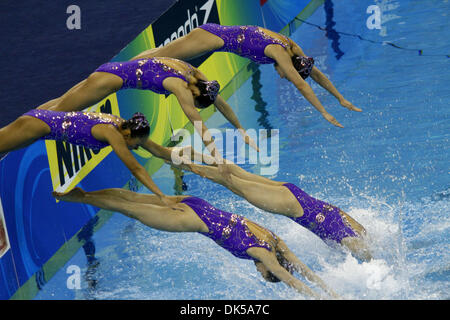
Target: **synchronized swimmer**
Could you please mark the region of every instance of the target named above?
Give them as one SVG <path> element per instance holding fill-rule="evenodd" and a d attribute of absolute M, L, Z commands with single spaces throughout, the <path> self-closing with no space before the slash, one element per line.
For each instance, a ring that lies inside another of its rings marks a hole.
<path fill-rule="evenodd" d="M 109 95 L 120 90 L 129 89 L 149 90 L 159 94 L 175 95 L 183 111 L 192 124 L 201 123 L 201 128 L 194 126 L 202 138 L 205 145 L 213 156 L 218 160 L 222 159 L 221 155 L 217 154 L 213 138 L 204 123 L 197 109 L 202 109 L 214 104 L 217 108 L 232 125 L 237 128 L 242 135 L 245 142 L 257 150 L 256 144 L 245 132 L 233 110 L 219 94 L 220 86 L 216 80 L 209 81 L 202 72 L 188 63 L 177 59 L 164 57 L 154 57 L 122 62 L 109 62 L 102 65 L 86 79 L 77 84 L 60 97 L 49 101 L 41 105 L 36 109 L 47 109 L 55 111 L 80 111 L 100 101 Z"/>
<path fill-rule="evenodd" d="M 366 231 L 364 227 L 346 213 L 337 207 L 315 198 L 309 195 L 297 186 L 291 183 L 275 181 L 246 171 L 232 162 L 228 162 L 227 173 L 223 176 L 216 167 L 209 165 L 201 165 L 189 163 L 178 165 L 182 168 L 222 185 L 255 206 L 265 211 L 286 216 L 312 232 L 329 245 L 340 244 L 347 248 L 357 258 L 364 261 L 370 261 L 372 257 L 366 241 Z"/>
<path fill-rule="evenodd" d="M 224 186 L 253 205 L 265 211 L 285 216 L 311 231 L 328 244 L 341 244 L 356 257 L 365 261 L 373 259 L 366 241 L 366 229 L 339 208 L 312 197 L 292 183 L 280 182 L 250 173 L 231 162 L 224 160 L 217 150 L 211 135 L 203 122 L 197 109 L 214 105 L 234 127 L 238 129 L 246 143 L 257 150 L 257 145 L 246 133 L 233 110 L 219 94 L 220 86 L 216 80 L 210 81 L 203 73 L 185 61 L 210 52 L 231 52 L 260 64 L 273 64 L 280 77 L 287 78 L 320 113 L 325 119 L 335 126 L 344 127 L 327 112 L 305 80 L 309 76 L 336 98 L 343 107 L 353 111 L 362 111 L 342 96 L 327 77 L 314 66 L 314 59 L 305 55 L 299 45 L 284 35 L 256 26 L 224 26 L 207 23 L 163 47 L 146 50 L 129 61 L 104 63 L 86 79 L 77 84 L 60 97 L 49 101 L 30 111 L 0 130 L 0 154 L 26 147 L 39 139 L 63 141 L 97 150 L 110 146 L 135 177 L 154 194 L 141 194 L 122 189 L 107 189 L 89 192 L 77 188 L 65 193 L 53 193 L 54 197 L 63 201 L 83 203 L 118 212 L 138 220 L 148 227 L 171 232 L 198 232 L 210 238 L 238 258 L 252 260 L 265 280 L 275 282 L 282 281 L 309 297 L 318 298 L 323 297 L 292 275 L 295 270 L 320 287 L 332 298 L 341 298 L 293 254 L 282 240 L 271 231 L 239 215 L 220 210 L 202 199 L 191 196 L 167 196 L 157 187 L 148 173 L 132 155 L 131 150 L 141 147 L 170 164 L 192 172 Z M 207 165 L 191 163 L 199 157 L 191 147 L 167 148 L 149 140 L 150 126 L 145 116 L 137 111 L 130 120 L 107 114 L 81 111 L 121 89 L 150 90 L 158 94 L 175 95 L 183 111 L 192 123 L 200 121 L 202 125 L 198 132 L 211 155 L 201 155 Z M 182 161 L 181 165 L 174 163 L 174 157 Z"/>
<path fill-rule="evenodd" d="M 372 260 L 366 237 L 367 233 L 364 227 L 349 215 L 337 207 L 315 198 L 309 195 L 297 186 L 291 183 L 275 181 L 259 175 L 253 174 L 247 171 L 230 161 L 226 161 L 227 165 L 226 174 L 220 172 L 214 162 L 214 158 L 204 154 L 197 153 L 191 146 L 170 148 L 159 145 L 149 139 L 146 144 L 147 150 L 157 157 L 176 167 L 187 170 L 222 185 L 255 206 L 267 212 L 282 215 L 290 218 L 294 221 L 312 232 L 329 245 L 343 245 L 357 258 L 364 261 Z M 210 165 L 201 165 L 192 163 L 196 159 L 201 159 Z"/>
<path fill-rule="evenodd" d="M 131 119 L 126 120 L 110 114 L 86 112 L 65 112 L 42 109 L 33 109 L 21 116 L 10 124 L 0 129 L 0 154 L 23 148 L 40 139 L 62 141 L 97 150 L 110 146 L 120 159 L 137 179 L 147 188 L 158 196 L 164 203 L 169 204 L 167 198 L 155 184 L 146 170 L 134 157 L 130 150 L 137 149 L 140 145 L 145 148 L 150 132 L 150 126 L 144 115 L 136 112 Z"/>
<path fill-rule="evenodd" d="M 198 232 L 210 238 L 237 258 L 253 260 L 257 269 L 265 280 L 272 282 L 282 281 L 301 293 L 313 298 L 319 299 L 322 297 L 291 274 L 295 271 L 300 272 L 305 278 L 321 287 L 331 298 L 338 299 L 341 298 L 291 252 L 282 239 L 269 230 L 239 215 L 223 211 L 214 207 L 206 201 L 196 197 L 188 196 L 176 196 L 170 197 L 178 204 L 180 209 L 175 212 L 168 210 L 167 206 L 162 206 L 155 195 L 145 195 L 122 189 L 106 189 L 87 193 L 78 187 L 66 193 L 52 193 L 59 200 L 89 204 L 104 209 L 119 212 L 138 221 L 151 228 L 171 232 Z"/>

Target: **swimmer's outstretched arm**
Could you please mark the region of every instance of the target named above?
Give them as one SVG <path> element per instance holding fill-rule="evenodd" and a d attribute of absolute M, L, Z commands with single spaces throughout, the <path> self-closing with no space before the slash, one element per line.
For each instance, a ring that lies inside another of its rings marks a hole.
<path fill-rule="evenodd" d="M 79 88 L 85 84 L 87 80 L 85 79 L 75 85 L 61 96 L 55 99 L 53 99 L 43 104 L 39 105 L 36 109 L 46 109 L 54 111 L 59 111 L 58 106 L 63 99 L 64 98 L 74 93 Z"/>
<path fill-rule="evenodd" d="M 141 182 L 145 187 L 159 197 L 166 205 L 170 206 L 172 204 L 167 197 L 159 188 L 145 169 L 134 157 L 128 148 L 122 136 L 113 126 L 108 125 L 106 126 L 99 126 L 94 129 L 96 138 L 98 138 L 109 143 L 113 150 L 119 158 L 126 166 L 137 180 Z"/>
<path fill-rule="evenodd" d="M 336 98 L 342 106 L 350 110 L 359 112 L 363 111 L 355 106 L 350 102 L 343 97 L 334 86 L 330 80 L 318 69 L 314 66 L 311 72 L 311 78 L 334 96 L 336 97 Z"/>
<path fill-rule="evenodd" d="M 318 68 L 314 66 L 312 70 L 310 75 L 312 79 L 331 94 L 338 100 L 340 104 L 350 110 L 361 112 L 362 110 L 356 107 L 344 98 L 342 94 L 337 90 L 333 84 Z M 292 50 L 295 55 L 302 56 L 306 56 L 302 49 L 295 42 L 291 41 L 292 46 Z"/>
<path fill-rule="evenodd" d="M 147 139 L 147 141 L 143 144 L 140 146 L 149 152 L 153 155 L 164 160 L 169 161 L 170 161 L 171 157 L 171 152 L 172 148 L 165 147 L 156 143 L 152 140 L 151 139 Z"/>
<path fill-rule="evenodd" d="M 295 270 L 301 274 L 305 278 L 311 282 L 315 283 L 319 286 L 332 297 L 335 299 L 342 299 L 340 296 L 327 286 L 325 282 L 318 276 L 307 266 L 296 257 L 290 250 L 282 240 L 278 241 L 278 246 L 283 253 L 283 256 L 294 266 Z"/>
<path fill-rule="evenodd" d="M 332 116 L 328 113 L 319 100 L 312 89 L 306 81 L 302 78 L 294 67 L 292 63 L 291 59 L 289 55 L 283 47 L 279 46 L 273 46 L 267 54 L 270 57 L 275 60 L 277 64 L 284 74 L 287 79 L 294 84 L 294 85 L 301 93 L 321 114 L 325 119 L 334 125 L 343 128 L 343 126 Z"/>
<path fill-rule="evenodd" d="M 274 275 L 283 282 L 295 289 L 300 293 L 307 296 L 311 297 L 315 299 L 321 299 L 320 295 L 312 290 L 301 281 L 292 275 L 285 269 L 279 264 L 274 254 L 262 251 L 263 250 L 268 250 L 254 247 L 247 250 L 248 254 L 259 261 Z"/>
<path fill-rule="evenodd" d="M 244 142 L 259 152 L 259 148 L 258 148 L 256 143 L 247 135 L 246 130 L 242 126 L 238 118 L 233 110 L 229 104 L 218 94 L 214 103 L 215 106 L 224 117 L 237 129 L 238 129 L 243 138 Z M 197 78 L 208 82 L 208 79 L 200 70 L 196 68 L 195 70 L 195 74 Z"/>
<path fill-rule="evenodd" d="M 125 201 L 117 196 L 118 192 L 113 193 L 112 195 L 109 191 L 113 189 L 107 189 L 89 192 L 84 191 L 80 188 L 76 187 L 68 192 L 59 193 L 54 191 L 52 194 L 56 199 L 61 201 L 78 203 L 89 204 L 105 210 L 114 211 L 120 212 L 126 216 L 134 218 L 133 209 L 129 201 Z"/>
<path fill-rule="evenodd" d="M 204 123 L 202 119 L 200 114 L 195 107 L 194 99 L 192 93 L 188 88 L 186 83 L 182 80 L 173 78 L 174 80 L 170 82 L 166 78 L 167 84 L 164 81 L 164 87 L 175 95 L 183 111 L 187 117 L 194 126 L 195 129 L 202 139 L 203 143 L 218 163 L 223 163 L 223 159 L 216 146 L 213 138 L 210 132 Z M 174 82 L 177 81 L 178 83 Z"/>
<path fill-rule="evenodd" d="M 88 193 L 91 195 L 100 194 L 105 195 L 126 201 L 129 201 L 135 203 L 152 204 L 162 206 L 167 205 L 161 201 L 159 197 L 153 194 L 138 193 L 126 189 L 120 188 L 108 188 L 110 189 L 105 189 L 98 191 L 93 191 Z M 166 196 L 167 199 L 173 203 L 177 203 L 181 201 L 186 196 Z"/>
<path fill-rule="evenodd" d="M 240 123 L 238 118 L 231 107 L 230 106 L 220 95 L 218 95 L 214 104 L 216 107 L 229 122 L 237 129 L 238 129 L 243 138 L 245 143 L 247 144 L 251 147 L 259 152 L 259 149 L 255 141 L 248 136 L 245 129 L 244 129 Z"/>

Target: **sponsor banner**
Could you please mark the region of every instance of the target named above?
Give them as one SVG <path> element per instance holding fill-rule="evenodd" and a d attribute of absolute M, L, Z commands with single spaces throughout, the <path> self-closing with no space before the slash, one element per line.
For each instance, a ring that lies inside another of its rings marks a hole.
<path fill-rule="evenodd" d="M 178 2 L 168 11 L 159 18 L 152 26 L 154 34 L 155 43 L 155 47 L 161 47 L 187 34 L 194 29 L 201 25 L 208 23 L 213 23 L 220 24 L 216 2 L 215 0 L 187 0 Z M 201 57 L 188 61 L 193 65 L 197 67 L 201 65 L 211 54 L 206 54 Z"/>
<path fill-rule="evenodd" d="M 220 24 L 217 8 L 215 0 L 187 0 L 178 2 L 168 11 L 161 16 L 152 26 L 154 32 L 155 46 L 160 47 L 166 45 L 172 41 L 187 34 L 198 26 L 208 23 L 213 23 Z"/>

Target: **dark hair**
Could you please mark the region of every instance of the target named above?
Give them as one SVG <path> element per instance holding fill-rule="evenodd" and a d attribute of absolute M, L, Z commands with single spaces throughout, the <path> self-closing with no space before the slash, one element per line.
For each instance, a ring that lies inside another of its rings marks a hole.
<path fill-rule="evenodd" d="M 294 66 L 303 79 L 306 79 L 310 74 L 314 65 L 314 59 L 311 57 L 309 57 L 294 55 L 291 59 Z"/>
<path fill-rule="evenodd" d="M 294 266 L 278 251 L 277 250 L 276 255 L 277 259 L 280 265 L 293 275 L 294 270 Z M 270 282 L 276 283 L 282 281 L 271 272 L 269 270 L 268 273 L 265 279 Z"/>
<path fill-rule="evenodd" d="M 122 129 L 130 129 L 132 138 L 137 137 L 141 137 L 148 136 L 150 132 L 150 127 L 149 123 L 144 114 L 140 113 L 141 112 L 136 112 L 132 117 L 132 118 L 123 122 L 121 126 Z"/>
<path fill-rule="evenodd" d="M 200 94 L 197 98 L 196 96 L 195 99 L 200 107 L 198 108 L 205 108 L 209 106 L 214 103 L 218 94 L 220 89 L 220 85 L 216 80 L 210 81 L 198 80 L 197 84 L 196 85 L 199 90 L 200 90 Z"/>

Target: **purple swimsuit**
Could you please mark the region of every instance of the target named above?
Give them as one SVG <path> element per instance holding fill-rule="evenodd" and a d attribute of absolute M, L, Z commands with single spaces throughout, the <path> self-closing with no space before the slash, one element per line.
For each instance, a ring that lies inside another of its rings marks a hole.
<path fill-rule="evenodd" d="M 113 62 L 105 63 L 95 70 L 95 72 L 107 72 L 119 76 L 123 81 L 122 89 L 137 89 L 150 90 L 160 94 L 171 94 L 171 92 L 166 90 L 163 86 L 163 80 L 169 77 L 176 77 L 188 82 L 182 72 L 166 65 L 163 62 L 156 58 L 149 59 L 142 59 L 123 62 Z M 186 63 L 191 68 L 193 67 Z"/>
<path fill-rule="evenodd" d="M 272 251 L 272 246 L 264 240 L 259 240 L 247 227 L 245 219 L 241 216 L 223 211 L 220 210 L 214 207 L 206 201 L 195 197 L 189 197 L 182 200 L 181 202 L 189 206 L 207 226 L 210 232 L 206 233 L 200 233 L 215 241 L 219 245 L 237 257 L 244 259 L 255 259 L 248 255 L 246 250 L 252 247 L 260 247 Z M 278 238 L 272 233 L 275 240 Z"/>
<path fill-rule="evenodd" d="M 51 131 L 49 134 L 41 138 L 41 140 L 51 140 L 64 141 L 73 144 L 96 150 L 109 146 L 108 143 L 99 141 L 93 137 L 91 131 L 92 127 L 98 124 L 112 124 L 117 127 L 117 125 L 113 120 L 101 118 L 99 114 L 84 112 L 62 112 L 39 109 L 33 109 L 23 115 L 35 117 L 45 122 L 50 127 Z"/>
<path fill-rule="evenodd" d="M 199 27 L 221 38 L 224 42 L 224 46 L 216 51 L 231 52 L 243 57 L 248 58 L 260 64 L 268 64 L 275 63 L 275 61 L 264 54 L 264 51 L 267 45 L 274 44 L 280 45 L 284 48 L 289 47 L 289 42 L 286 38 L 286 42 L 279 40 L 268 35 L 256 26 L 224 26 L 211 23 L 200 25 Z"/>
<path fill-rule="evenodd" d="M 346 237 L 357 237 L 357 235 L 345 218 L 339 214 L 340 209 L 310 196 L 292 183 L 287 183 L 282 185 L 289 189 L 296 198 L 303 209 L 304 213 L 301 217 L 291 218 L 296 222 L 314 233 L 326 242 L 332 240 L 341 243 L 342 239 Z"/>

